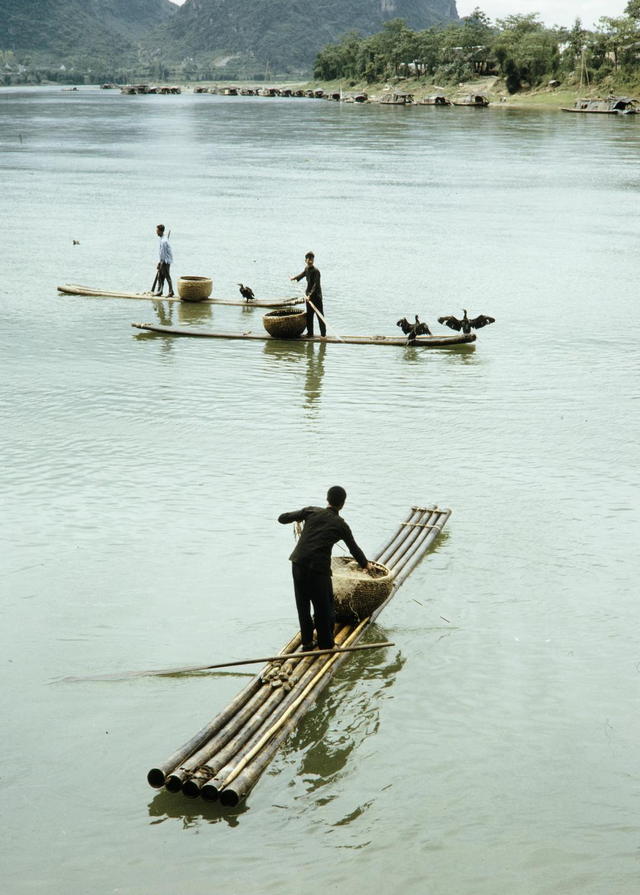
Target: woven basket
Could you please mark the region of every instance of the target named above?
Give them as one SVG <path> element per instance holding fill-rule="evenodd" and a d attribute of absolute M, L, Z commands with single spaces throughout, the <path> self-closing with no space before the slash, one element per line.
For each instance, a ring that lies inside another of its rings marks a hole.
<path fill-rule="evenodd" d="M 209 298 L 212 291 L 212 281 L 209 277 L 189 276 L 183 276 L 178 279 L 177 287 L 179 296 L 182 300 L 196 302 Z"/>
<path fill-rule="evenodd" d="M 263 316 L 263 325 L 267 332 L 273 337 L 286 339 L 299 337 L 303 332 L 306 327 L 306 312 L 291 308 L 279 309 L 268 313 Z"/>
<path fill-rule="evenodd" d="M 336 620 L 344 624 L 355 624 L 369 617 L 387 598 L 391 592 L 393 585 L 393 576 L 387 567 L 379 563 L 372 563 L 375 577 L 367 577 L 366 579 L 352 578 L 346 573 L 348 565 L 354 562 L 353 557 L 334 557 L 332 561 L 333 585 Z"/>

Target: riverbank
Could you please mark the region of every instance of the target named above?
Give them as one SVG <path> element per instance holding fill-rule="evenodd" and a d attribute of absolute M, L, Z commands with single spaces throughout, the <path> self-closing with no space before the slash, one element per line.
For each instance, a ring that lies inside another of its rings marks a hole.
<path fill-rule="evenodd" d="M 484 93 L 492 104 L 508 107 L 546 107 L 556 109 L 566 106 L 573 106 L 577 97 L 592 98 L 606 97 L 611 94 L 640 97 L 640 83 L 633 85 L 616 85 L 612 78 L 594 86 L 576 85 L 566 83 L 554 88 L 547 85 L 530 91 L 522 91 L 513 95 L 509 94 L 503 80 L 495 77 L 485 77 L 457 85 L 436 84 L 424 78 L 393 79 L 370 84 L 341 81 L 324 82 L 314 81 L 304 85 L 307 88 L 319 87 L 326 91 L 341 90 L 345 93 L 364 91 L 371 97 L 379 98 L 392 90 L 413 94 L 419 100 L 440 91 L 450 98 L 471 93 Z"/>

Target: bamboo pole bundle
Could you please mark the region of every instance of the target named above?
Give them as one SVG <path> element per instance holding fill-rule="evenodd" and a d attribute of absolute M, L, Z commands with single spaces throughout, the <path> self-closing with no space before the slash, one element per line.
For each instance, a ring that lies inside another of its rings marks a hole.
<path fill-rule="evenodd" d="M 452 512 L 449 508 L 448 510 L 441 511 L 437 521 L 437 527 L 433 528 L 426 537 L 419 555 L 415 555 L 409 559 L 403 567 L 399 574 L 396 583 L 396 589 L 403 583 L 419 562 L 427 551 L 435 541 L 450 517 Z"/>
<path fill-rule="evenodd" d="M 291 703 L 283 714 L 252 748 L 247 751 L 233 769 L 221 780 L 218 788 L 222 805 L 235 805 L 249 790 L 240 792 L 240 788 L 237 784 L 231 789 L 231 785 L 252 761 L 275 736 L 281 744 L 289 734 L 297 721 L 290 727 L 289 722 L 292 716 L 303 717 L 298 711 L 303 704 L 310 706 L 328 683 L 335 670 L 345 659 L 348 654 L 337 654 L 329 659 L 302 691 Z M 362 634 L 367 622 L 363 621 L 345 638 L 344 645 L 354 645 Z M 271 759 L 258 762 L 256 766 L 262 769 L 258 772 L 252 771 L 249 775 L 252 787 Z M 284 729 L 288 731 L 281 740 L 278 735 Z M 271 756 L 277 751 L 277 746 L 268 750 Z M 224 796 L 228 789 L 228 795 Z"/>
<path fill-rule="evenodd" d="M 376 560 L 388 566 L 391 566 L 390 559 L 399 546 L 409 533 L 409 526 L 420 518 L 420 510 L 414 507 L 407 520 L 400 524 L 391 539 L 380 553 Z"/>
<path fill-rule="evenodd" d="M 256 711 L 245 718 L 242 726 L 218 748 L 212 751 L 208 758 L 200 764 L 183 784 L 182 791 L 187 798 L 196 798 L 201 794 L 207 801 L 215 801 L 218 792 L 212 797 L 212 789 L 210 782 L 237 754 L 245 749 L 248 742 L 252 742 L 261 729 L 272 724 L 281 704 L 287 701 L 293 691 L 287 691 L 283 688 L 273 689 L 269 683 L 264 683 L 266 698 L 263 705 Z M 301 682 L 309 672 L 309 667 L 322 659 L 307 658 L 301 661 L 296 670 L 301 672 Z M 206 792 L 202 791 L 206 786 Z"/>
<path fill-rule="evenodd" d="M 418 548 L 426 530 L 425 526 L 433 524 L 437 518 L 438 512 L 437 508 L 433 507 L 423 511 L 419 511 L 416 518 L 403 527 L 407 529 L 407 534 L 389 557 L 388 562 L 394 569 L 397 574 L 403 564 L 402 560 L 405 555 L 409 551 L 413 552 L 414 545 Z"/>
<path fill-rule="evenodd" d="M 325 671 L 325 679 L 321 680 L 316 688 L 306 696 L 257 757 L 247 766 L 243 769 L 233 781 L 220 792 L 220 800 L 222 807 L 236 807 L 242 799 L 246 798 L 270 763 L 280 747 L 295 729 L 300 721 L 313 706 L 319 694 L 329 682 L 336 669 Z"/>
<path fill-rule="evenodd" d="M 230 718 L 228 722 L 199 749 L 170 773 L 166 775 L 165 786 L 169 792 L 176 793 L 181 792 L 184 783 L 196 769 L 202 766 L 219 749 L 223 747 L 234 734 L 260 707 L 270 695 L 270 689 L 263 684 L 251 698 Z"/>
<path fill-rule="evenodd" d="M 415 512 L 415 508 L 412 508 L 407 517 L 393 533 L 389 539 L 379 548 L 375 556 L 375 561 L 386 564 L 382 558 L 403 528 L 403 523 L 405 525 L 411 521 L 412 517 Z"/>
<path fill-rule="evenodd" d="M 231 702 L 206 725 L 180 748 L 173 753 L 162 763 L 150 769 L 147 776 L 148 783 L 154 788 L 160 788 L 164 786 L 167 775 L 177 768 L 182 762 L 195 752 L 229 721 L 232 716 L 255 694 L 262 684 L 262 670 L 234 697 Z M 283 655 L 294 651 L 301 645 L 301 637 L 299 631 L 282 650 Z"/>
<path fill-rule="evenodd" d="M 234 741 L 208 762 L 206 768 L 199 769 L 196 781 L 200 794 L 205 801 L 217 801 L 222 783 L 244 757 L 263 741 L 266 733 L 274 728 L 292 704 L 318 674 L 320 670 L 338 659 L 338 655 L 308 661 L 308 665 L 294 689 L 273 700 L 274 710 L 269 715 L 265 712 L 250 722 Z M 336 644 L 345 645 L 352 629 L 346 625 L 336 636 Z M 187 794 L 195 792 L 191 779 L 182 790 Z"/>

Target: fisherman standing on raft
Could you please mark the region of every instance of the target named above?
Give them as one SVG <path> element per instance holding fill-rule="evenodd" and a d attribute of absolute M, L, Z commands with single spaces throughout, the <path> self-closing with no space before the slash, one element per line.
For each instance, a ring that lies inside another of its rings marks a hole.
<path fill-rule="evenodd" d="M 302 273 L 289 279 L 298 282 L 305 277 L 306 281 L 306 297 L 312 301 L 316 309 L 324 316 L 320 271 L 314 266 L 315 257 L 313 252 L 308 252 L 305 256 L 306 267 Z M 306 308 L 306 328 L 308 337 L 314 337 L 314 321 L 315 311 L 307 301 Z M 326 337 L 326 327 L 322 317 L 318 316 L 320 332 L 322 338 Z"/>
<path fill-rule="evenodd" d="M 157 296 L 162 296 L 165 279 L 168 284 L 169 291 L 167 296 L 173 298 L 174 294 L 170 271 L 170 267 L 173 261 L 172 250 L 167 238 L 164 235 L 165 227 L 162 223 L 156 226 L 156 233 L 160 239 L 159 246 L 159 262 L 157 266 L 158 291 L 154 294 Z"/>
<path fill-rule="evenodd" d="M 371 565 L 355 541 L 348 525 L 339 514 L 346 500 L 346 491 L 341 486 L 332 486 L 327 493 L 327 508 L 307 507 L 295 512 L 280 514 L 278 521 L 282 524 L 305 522 L 299 541 L 290 557 L 296 602 L 302 640 L 302 650 L 312 650 L 316 645 L 313 639 L 314 625 L 317 635 L 317 645 L 319 649 L 332 649 L 334 645 L 334 631 L 335 619 L 331 564 L 332 546 L 339 541 L 344 541 L 351 554 L 363 569 L 371 570 Z M 313 605 L 314 617 L 310 614 Z"/>

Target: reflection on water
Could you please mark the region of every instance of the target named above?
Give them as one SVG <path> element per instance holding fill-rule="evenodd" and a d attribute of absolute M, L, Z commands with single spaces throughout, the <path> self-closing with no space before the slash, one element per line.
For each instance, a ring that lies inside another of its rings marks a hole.
<path fill-rule="evenodd" d="M 181 795 L 172 795 L 165 790 L 161 790 L 148 804 L 148 815 L 152 818 L 151 825 L 156 825 L 170 819 L 180 820 L 183 829 L 187 829 L 197 827 L 203 823 L 209 824 L 226 823 L 230 827 L 238 827 L 241 816 L 250 810 L 248 804 L 244 801 L 234 808 L 225 808 L 221 806 L 220 802 L 208 803 L 202 799 L 190 800 Z"/>
<path fill-rule="evenodd" d="M 213 316 L 212 312 L 213 306 L 209 304 L 204 304 L 196 302 L 180 302 L 176 304 L 178 311 L 178 322 L 190 325 L 194 325 L 211 322 Z"/>
<path fill-rule="evenodd" d="M 313 416 L 321 395 L 322 380 L 324 375 L 324 364 L 327 347 L 326 343 L 321 343 L 318 345 L 311 343 L 306 346 L 307 363 L 304 389 L 305 395 L 304 405 L 308 416 Z"/>
<path fill-rule="evenodd" d="M 320 698 L 313 710 L 308 713 L 283 748 L 283 755 L 294 753 L 300 754 L 297 777 L 303 780 L 306 792 L 315 792 L 333 781 L 345 768 L 351 756 L 368 737 L 374 736 L 378 729 L 381 701 L 388 696 L 386 691 L 394 685 L 397 675 L 403 668 L 405 660 L 398 651 L 393 659 L 391 649 L 358 654 L 346 663 Z M 369 642 L 386 639 L 386 632 L 374 626 Z"/>
<path fill-rule="evenodd" d="M 158 319 L 158 323 L 163 326 L 174 326 L 174 317 L 176 313 L 177 303 L 171 302 L 154 302 L 153 304 L 154 310 Z"/>

